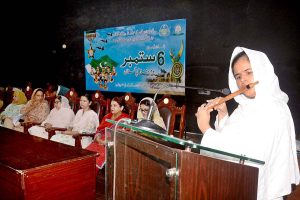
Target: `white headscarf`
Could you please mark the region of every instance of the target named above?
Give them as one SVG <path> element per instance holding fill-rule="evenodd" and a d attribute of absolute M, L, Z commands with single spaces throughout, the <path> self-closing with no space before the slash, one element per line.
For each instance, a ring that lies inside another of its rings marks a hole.
<path fill-rule="evenodd" d="M 242 47 L 236 47 L 233 52 L 231 57 L 229 71 L 228 76 L 230 91 L 234 91 L 238 90 L 238 85 L 237 87 L 236 81 L 232 72 L 232 62 L 236 55 L 243 51 L 246 53 L 250 61 L 251 66 L 253 71 L 254 78 L 254 82 L 259 80 L 259 82 L 255 87 L 256 94 L 255 101 L 263 99 L 264 100 L 270 99 L 282 101 L 286 103 L 288 102 L 288 97 L 280 88 L 278 78 L 275 74 L 273 66 L 266 55 L 262 52 L 249 49 Z M 239 104 L 243 104 L 248 101 L 250 101 L 253 99 L 249 99 L 243 95 L 239 95 L 234 98 Z"/>
<path fill-rule="evenodd" d="M 69 100 L 64 96 L 61 96 L 61 107 L 66 108 L 70 108 Z"/>

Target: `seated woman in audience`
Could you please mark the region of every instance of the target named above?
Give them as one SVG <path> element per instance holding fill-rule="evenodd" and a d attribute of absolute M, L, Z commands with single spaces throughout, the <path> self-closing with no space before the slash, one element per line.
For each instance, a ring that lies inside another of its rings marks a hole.
<path fill-rule="evenodd" d="M 63 96 L 57 96 L 54 101 L 54 107 L 51 111 L 49 115 L 47 116 L 46 120 L 42 122 L 41 126 L 34 126 L 32 127 L 28 130 L 30 134 L 36 136 L 48 139 L 48 133 L 45 129 L 53 127 L 65 128 L 69 127 L 73 120 L 75 115 L 73 111 L 70 107 L 69 102 L 67 98 Z"/>
<path fill-rule="evenodd" d="M 85 149 L 97 152 L 100 154 L 96 159 L 96 163 L 97 169 L 102 169 L 105 163 L 105 128 L 107 127 L 111 127 L 114 125 L 111 123 L 106 121 L 106 119 L 110 119 L 116 121 L 117 121 L 123 118 L 129 118 L 128 114 L 124 113 L 126 112 L 125 102 L 123 98 L 121 97 L 114 97 L 111 102 L 110 108 L 111 112 L 104 116 L 100 124 L 94 137 L 94 142 L 93 142 Z"/>
<path fill-rule="evenodd" d="M 20 111 L 22 107 L 26 104 L 27 100 L 27 99 L 24 93 L 20 90 L 15 90 L 13 95 L 13 99 L 12 101 L 5 109 L 0 115 L 0 119 L 3 123 L 3 126 L 7 128 L 14 129 L 15 125 L 20 117 L 21 116 Z"/>
<path fill-rule="evenodd" d="M 153 103 L 153 109 L 152 112 L 153 112 L 151 120 L 156 124 L 161 127 L 161 128 L 166 129 L 165 123 L 160 115 L 157 105 L 153 100 L 152 98 L 148 97 L 146 97 L 141 100 L 138 107 L 137 117 L 138 121 L 142 120 L 143 119 L 147 119 L 151 105 L 152 101 Z"/>
<path fill-rule="evenodd" d="M 33 122 L 40 123 L 44 121 L 50 112 L 48 103 L 44 98 L 44 93 L 43 89 L 39 88 L 38 88 L 33 91 L 31 98 L 27 103 L 20 111 L 20 112 L 23 116 L 24 122 Z"/>
<path fill-rule="evenodd" d="M 99 121 L 97 113 L 90 108 L 90 107 L 92 103 L 92 99 L 91 95 L 87 94 L 86 94 L 80 97 L 80 105 L 81 109 L 77 111 L 77 112 L 73 121 L 66 131 L 63 131 L 55 135 L 51 138 L 51 140 L 73 146 L 75 146 L 75 139 L 71 136 L 84 133 L 95 133 L 97 128 L 99 125 Z M 81 141 L 82 148 L 86 148 L 92 141 L 92 137 L 83 137 Z"/>
<path fill-rule="evenodd" d="M 34 90 L 31 97 L 31 101 L 30 99 L 25 106 L 24 105 L 20 111 L 20 113 L 23 115 L 22 118 L 26 124 L 27 123 L 29 122 L 36 123 L 41 123 L 45 120 L 48 115 L 50 111 L 49 105 L 47 101 L 45 100 L 44 93 L 43 89 L 39 88 L 38 88 Z M 22 132 L 24 132 L 24 127 L 20 125 L 19 125 L 15 127 L 15 130 Z"/>

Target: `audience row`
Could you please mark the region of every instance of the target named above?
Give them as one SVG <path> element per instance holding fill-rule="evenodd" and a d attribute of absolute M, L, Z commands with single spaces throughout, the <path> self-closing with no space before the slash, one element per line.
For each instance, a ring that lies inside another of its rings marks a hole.
<path fill-rule="evenodd" d="M 30 100 L 28 102 L 24 92 L 16 88 L 13 93 L 13 100 L 0 115 L 2 126 L 21 132 L 27 132 L 32 135 L 57 142 L 63 143 L 68 145 L 75 146 L 75 140 L 76 136 L 80 136 L 80 146 L 89 150 L 98 152 L 100 155 L 97 159 L 97 167 L 102 169 L 105 159 L 105 128 L 114 126 L 109 122 L 105 120 L 109 119 L 117 121 L 123 118 L 134 118 L 129 115 L 126 99 L 133 98 L 128 96 L 114 97 L 110 102 L 109 112 L 99 122 L 99 113 L 97 113 L 91 107 L 94 100 L 90 94 L 81 95 L 79 99 L 79 109 L 74 112 L 70 105 L 70 100 L 72 100 L 73 105 L 78 101 L 61 95 L 53 96 L 53 107 L 50 112 L 51 101 L 45 99 L 45 93 L 42 88 L 37 88 L 32 92 Z M 139 120 L 147 118 L 153 99 L 147 97 L 142 100 L 136 109 L 137 110 L 136 117 Z M 154 102 L 152 120 L 159 126 L 166 130 L 166 126 L 158 110 L 157 106 Z M 24 131 L 24 126 L 28 128 L 30 129 Z M 53 134 L 48 134 L 52 132 Z"/>

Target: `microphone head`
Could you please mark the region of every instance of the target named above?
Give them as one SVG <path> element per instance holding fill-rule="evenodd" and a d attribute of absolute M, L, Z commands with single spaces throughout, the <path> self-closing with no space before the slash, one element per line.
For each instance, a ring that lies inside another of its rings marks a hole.
<path fill-rule="evenodd" d="M 221 92 L 225 95 L 229 95 L 231 93 L 230 89 L 226 88 L 222 89 Z"/>

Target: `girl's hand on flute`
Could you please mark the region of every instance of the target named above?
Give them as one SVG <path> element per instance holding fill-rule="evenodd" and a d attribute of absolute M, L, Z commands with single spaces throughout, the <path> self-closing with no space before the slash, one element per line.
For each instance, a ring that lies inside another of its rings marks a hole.
<path fill-rule="evenodd" d="M 205 102 L 204 104 L 202 104 L 199 108 L 198 106 L 197 113 L 195 115 L 197 119 L 197 122 L 198 126 L 202 133 L 205 133 L 210 127 L 210 123 L 209 125 L 210 119 L 210 112 L 214 109 L 210 109 Z"/>
<path fill-rule="evenodd" d="M 218 97 L 214 99 L 207 100 L 208 104 L 206 105 L 209 107 L 213 107 L 218 113 L 218 119 L 219 121 L 224 118 L 227 114 L 228 116 L 228 110 L 225 102 L 222 103 L 218 105 L 218 103 L 224 98 L 222 97 Z"/>

